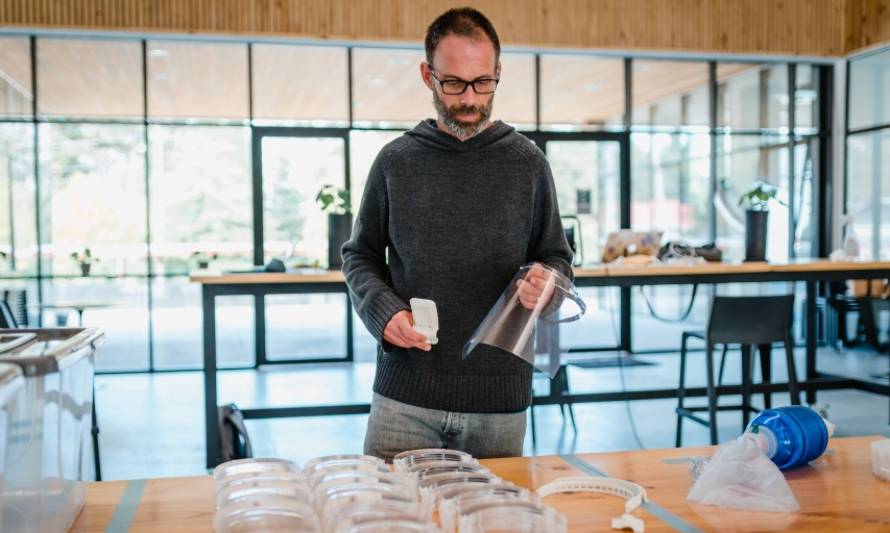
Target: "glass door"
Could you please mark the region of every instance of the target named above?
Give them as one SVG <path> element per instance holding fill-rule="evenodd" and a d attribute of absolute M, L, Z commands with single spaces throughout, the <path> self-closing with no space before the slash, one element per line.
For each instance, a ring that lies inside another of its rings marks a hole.
<path fill-rule="evenodd" d="M 627 214 L 622 199 L 627 173 L 623 156 L 627 135 L 601 132 L 576 132 L 572 133 L 535 133 L 529 135 L 545 152 L 551 167 L 564 226 L 575 242 L 575 266 L 583 266 L 601 262 L 603 249 L 608 235 L 624 226 Z M 563 349 L 572 352 L 614 350 L 622 346 L 623 328 L 628 327 L 622 315 L 622 291 L 617 288 L 583 288 L 579 289 L 588 306 L 588 312 L 579 322 L 564 325 L 561 329 Z"/>
<path fill-rule="evenodd" d="M 267 264 L 272 259 L 282 260 L 288 268 L 328 269 L 328 215 L 316 204 L 316 195 L 323 186 L 330 185 L 348 191 L 350 187 L 348 170 L 349 135 L 346 129 L 317 129 L 255 127 L 253 140 L 254 260 L 255 265 Z M 277 294 L 257 298 L 257 364 L 351 360 L 352 356 L 350 342 L 347 298 L 345 293 Z"/>

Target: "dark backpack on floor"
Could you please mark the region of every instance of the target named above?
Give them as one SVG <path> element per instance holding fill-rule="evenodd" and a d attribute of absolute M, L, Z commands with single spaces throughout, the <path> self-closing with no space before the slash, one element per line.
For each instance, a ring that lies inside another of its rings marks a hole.
<path fill-rule="evenodd" d="M 232 403 L 218 407 L 220 436 L 220 462 L 253 457 L 252 448 L 249 436 L 244 422 L 244 418 L 242 413 L 235 404 Z"/>

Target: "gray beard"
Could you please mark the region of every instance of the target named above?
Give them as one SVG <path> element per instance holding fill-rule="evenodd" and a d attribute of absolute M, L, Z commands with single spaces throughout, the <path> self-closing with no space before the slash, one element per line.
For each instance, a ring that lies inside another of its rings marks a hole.
<path fill-rule="evenodd" d="M 483 131 L 489 124 L 489 120 L 493 106 L 493 98 L 490 100 L 488 105 L 480 109 L 480 119 L 475 122 L 465 122 L 459 121 L 450 115 L 446 106 L 439 98 L 437 93 L 433 90 L 433 104 L 437 112 L 439 120 L 444 124 L 453 135 L 464 141 L 477 135 Z"/>

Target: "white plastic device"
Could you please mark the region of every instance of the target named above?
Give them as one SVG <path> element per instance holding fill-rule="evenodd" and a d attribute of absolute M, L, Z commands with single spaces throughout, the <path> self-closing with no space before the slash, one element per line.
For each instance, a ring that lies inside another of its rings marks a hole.
<path fill-rule="evenodd" d="M 557 479 L 538 488 L 536 492 L 542 497 L 557 493 L 576 492 L 588 492 L 609 494 L 625 498 L 625 512 L 622 516 L 613 518 L 611 524 L 613 529 L 631 529 L 636 533 L 644 533 L 645 525 L 642 520 L 630 514 L 648 500 L 645 489 L 639 485 L 625 480 L 611 478 L 586 476 L 584 477 L 566 477 Z"/>
<path fill-rule="evenodd" d="M 434 301 L 425 299 L 415 298 L 411 298 L 409 302 L 414 322 L 413 329 L 427 337 L 429 343 L 434 345 L 438 343 L 437 334 L 439 326 L 437 309 Z"/>
<path fill-rule="evenodd" d="M 871 443 L 872 469 L 875 475 L 890 482 L 890 439 L 882 439 Z"/>

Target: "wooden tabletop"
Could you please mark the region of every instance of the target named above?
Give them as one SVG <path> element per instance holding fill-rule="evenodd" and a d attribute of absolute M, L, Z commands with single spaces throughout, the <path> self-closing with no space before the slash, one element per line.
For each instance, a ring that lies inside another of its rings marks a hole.
<path fill-rule="evenodd" d="M 802 508 L 796 513 L 749 512 L 706 506 L 686 501 L 686 496 L 693 482 L 685 459 L 695 455 L 711 455 L 711 447 L 586 454 L 575 456 L 606 475 L 635 482 L 645 487 L 652 504 L 633 513 L 645 521 L 647 532 L 676 531 L 772 531 L 795 530 L 818 531 L 890 531 L 890 483 L 879 479 L 871 473 L 870 443 L 882 436 L 831 439 L 828 453 L 811 464 L 786 472 L 786 477 Z M 76 532 L 103 532 L 111 525 L 137 532 L 211 532 L 214 513 L 213 481 L 209 476 L 89 483 L 86 504 L 72 530 Z M 593 494 L 561 494 L 546 497 L 544 502 L 566 514 L 570 532 L 608 531 L 611 518 L 622 514 L 624 500 L 612 496 Z M 573 462 L 572 457 L 543 456 L 487 460 L 481 461 L 500 477 L 522 486 L 536 488 L 559 477 L 585 475 Z"/>
<path fill-rule="evenodd" d="M 890 278 L 890 261 L 830 261 L 826 259 L 798 259 L 793 261 L 778 263 L 756 262 L 736 263 L 708 262 L 688 265 L 668 264 L 643 265 L 613 264 L 598 264 L 574 269 L 575 277 L 580 278 L 635 276 L 665 276 L 688 275 L 729 274 L 751 274 L 781 272 L 815 272 L 887 270 Z M 208 284 L 304 283 L 344 283 L 344 277 L 340 271 L 324 271 L 271 273 L 259 272 L 228 274 L 205 271 L 196 271 L 189 277 L 192 282 Z"/>

